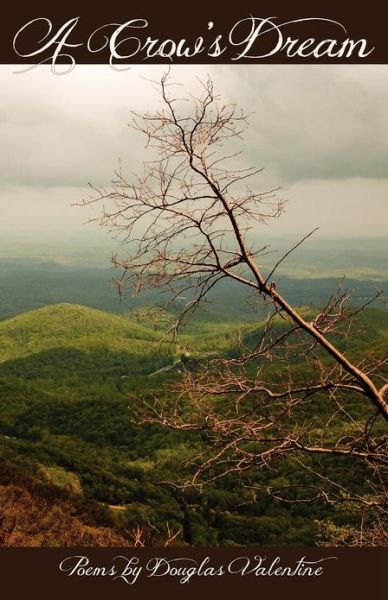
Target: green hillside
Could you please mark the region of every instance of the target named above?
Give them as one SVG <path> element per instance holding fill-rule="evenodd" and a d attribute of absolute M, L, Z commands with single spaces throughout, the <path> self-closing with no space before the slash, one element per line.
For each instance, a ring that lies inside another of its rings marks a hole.
<path fill-rule="evenodd" d="M 120 378 L 126 376 L 134 378 L 147 374 L 169 361 L 174 348 L 166 345 L 160 346 L 157 342 L 159 338 L 157 333 L 126 318 L 81 306 L 66 304 L 59 304 L 32 311 L 0 323 L 0 376 L 10 376 L 19 377 L 22 381 L 31 380 L 41 380 L 42 388 L 47 392 L 50 387 L 49 381 L 56 381 L 63 388 L 73 389 L 78 397 L 83 385 L 101 383 L 110 377 Z"/>
<path fill-rule="evenodd" d="M 125 318 L 98 310 L 79 305 L 66 304 L 58 304 L 27 312 L 0 323 L 1 346 L 0 351 L 0 360 L 6 360 L 12 357 L 24 356 L 51 348 L 72 346 L 80 349 L 88 347 L 92 344 L 102 346 L 107 345 L 111 346 L 116 341 L 118 348 L 124 343 L 128 349 L 128 341 L 131 340 L 130 349 L 134 352 L 138 352 L 140 347 L 137 340 L 141 340 L 141 346 L 145 348 L 157 339 L 157 334 L 151 330 Z"/>
<path fill-rule="evenodd" d="M 33 490 L 47 490 L 36 500 L 38 506 L 49 497 L 65 496 L 75 512 L 78 530 L 81 522 L 95 526 L 111 527 L 120 536 L 132 527 L 151 523 L 162 539 L 166 524 L 180 532 L 180 542 L 199 545 L 236 544 L 313 544 L 316 536 L 314 521 L 318 518 L 349 522 L 358 516 L 345 513 L 333 513 L 332 507 L 307 505 L 285 506 L 264 495 L 253 503 L 242 498 L 233 476 L 210 486 L 203 495 L 190 490 L 184 494 L 161 482 L 176 481 L 185 471 L 185 462 L 201 445 L 200 435 L 170 431 L 155 425 L 139 424 L 135 416 L 144 396 L 158 395 L 162 383 L 176 376 L 173 371 L 153 378 L 149 374 L 175 361 L 183 348 L 199 359 L 216 350 L 228 353 L 235 352 L 239 331 L 247 343 L 254 343 L 261 328 L 260 324 L 216 323 L 204 322 L 199 329 L 189 328 L 178 345 L 159 342 L 160 333 L 138 324 L 132 316 L 115 315 L 78 305 L 58 304 L 29 312 L 0 323 L 0 444 L 1 470 L 16 469 L 35 481 Z M 352 346 L 352 353 L 362 352 L 371 345 L 379 354 L 387 350 L 388 317 L 378 310 L 371 310 L 362 314 Z M 280 472 L 257 474 L 262 483 L 269 477 L 285 476 Z M 288 469 L 287 479 L 297 479 L 299 474 Z M 362 478 L 362 474 L 350 473 L 349 477 Z"/>

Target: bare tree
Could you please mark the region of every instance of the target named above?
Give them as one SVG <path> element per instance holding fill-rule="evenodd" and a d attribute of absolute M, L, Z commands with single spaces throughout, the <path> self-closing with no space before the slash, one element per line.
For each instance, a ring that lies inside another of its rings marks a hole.
<path fill-rule="evenodd" d="M 100 203 L 104 206 L 97 222 L 127 241 L 132 252 L 128 258 L 114 257 L 114 265 L 122 269 L 122 275 L 117 281 L 120 290 L 129 281 L 137 291 L 149 287 L 169 290 L 168 309 L 178 297 L 187 298 L 170 330 L 175 334 L 221 280 L 228 279 L 248 288 L 255 301 L 266 307 L 267 317 L 252 343 L 241 338 L 238 356 L 213 356 L 197 369 L 185 371 L 168 393 L 177 397 L 173 406 L 159 398 L 147 402 L 145 419 L 183 430 L 200 430 L 210 441 L 206 455 L 198 459 L 191 483 L 200 484 L 232 472 L 240 473 L 275 464 L 284 457 L 297 463 L 314 483 L 304 486 L 304 497 L 295 499 L 292 487 L 266 490 L 283 501 L 309 501 L 320 498 L 330 503 L 351 502 L 385 513 L 388 509 L 385 485 L 387 458 L 388 384 L 383 372 L 387 361 L 373 346 L 367 354 L 352 359 L 347 349 L 354 326 L 360 327 L 359 311 L 349 306 L 350 293 L 341 286 L 322 310 L 298 310 L 287 301 L 274 278 L 277 269 L 292 251 L 310 236 L 311 232 L 279 259 L 269 273 L 264 273 L 260 265 L 268 246 L 256 247 L 250 229 L 280 216 L 285 207 L 276 190 L 258 192 L 253 182 L 261 169 L 240 166 L 240 156 L 234 145 L 247 127 L 247 115 L 234 105 L 226 104 L 215 93 L 210 79 L 202 83 L 199 97 L 179 98 L 166 74 L 158 84 L 161 96 L 161 106 L 153 112 L 133 115 L 132 127 L 144 134 L 151 157 L 142 174 L 128 181 L 120 170 L 109 190 L 93 187 L 93 195 L 83 203 Z M 328 456 L 363 465 L 369 492 L 348 490 L 327 473 L 324 462 Z M 377 289 L 372 300 L 382 297 Z M 190 402 L 190 413 L 183 408 Z"/>

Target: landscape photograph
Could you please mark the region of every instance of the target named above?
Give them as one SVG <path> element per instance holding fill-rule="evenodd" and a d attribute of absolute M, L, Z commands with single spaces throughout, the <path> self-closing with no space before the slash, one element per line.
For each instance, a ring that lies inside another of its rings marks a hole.
<path fill-rule="evenodd" d="M 388 541 L 388 216 L 388 69 L 386 65 L 217 65 L 133 65 L 119 72 L 104 65 L 80 65 L 62 77 L 45 64 L 24 72 L 20 66 L 1 65 L 0 118 L 0 465 L 0 546 L 5 547 L 384 547 Z"/>

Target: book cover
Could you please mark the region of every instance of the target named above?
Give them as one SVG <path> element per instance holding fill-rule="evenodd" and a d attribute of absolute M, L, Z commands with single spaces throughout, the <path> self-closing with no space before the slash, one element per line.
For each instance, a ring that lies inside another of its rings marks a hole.
<path fill-rule="evenodd" d="M 383 15 L 375 2 L 366 10 L 327 3 L 244 2 L 225 8 L 177 3 L 88 7 L 69 2 L 59 7 L 44 2 L 10 8 L 1 25 L 0 306 L 0 571 L 3 582 L 17 598 L 32 591 L 43 596 L 124 595 L 219 593 L 234 597 L 238 592 L 325 598 L 341 584 L 353 598 L 382 597 L 382 573 L 387 554 L 387 457 L 388 379 L 387 252 L 388 58 Z"/>

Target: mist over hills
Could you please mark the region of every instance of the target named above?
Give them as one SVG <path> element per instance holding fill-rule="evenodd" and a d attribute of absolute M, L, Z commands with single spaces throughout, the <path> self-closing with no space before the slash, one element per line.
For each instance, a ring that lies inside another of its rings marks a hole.
<path fill-rule="evenodd" d="M 154 289 L 135 296 L 128 288 L 124 301 L 120 302 L 113 280 L 120 272 L 109 266 L 109 247 L 49 246 L 23 246 L 19 248 L 20 254 L 2 249 L 0 243 L 0 320 L 36 308 L 55 303 L 76 303 L 120 314 L 135 310 L 144 305 L 162 305 L 167 297 Z M 330 248 L 314 246 L 300 256 L 291 257 L 281 265 L 277 274 L 277 283 L 287 298 L 296 305 L 323 305 L 335 291 L 344 274 L 343 287 L 353 292 L 352 304 L 361 305 L 376 293 L 371 281 L 380 289 L 388 290 L 388 274 L 384 268 L 387 246 L 386 240 L 357 242 L 332 242 Z M 248 307 L 246 302 L 250 295 L 244 288 L 233 282 L 221 281 L 208 296 L 205 312 L 200 311 L 196 318 L 203 320 L 250 320 L 256 317 Z M 264 257 L 270 266 L 291 243 L 283 240 L 283 250 L 270 257 Z M 175 305 L 177 311 L 181 306 Z"/>

